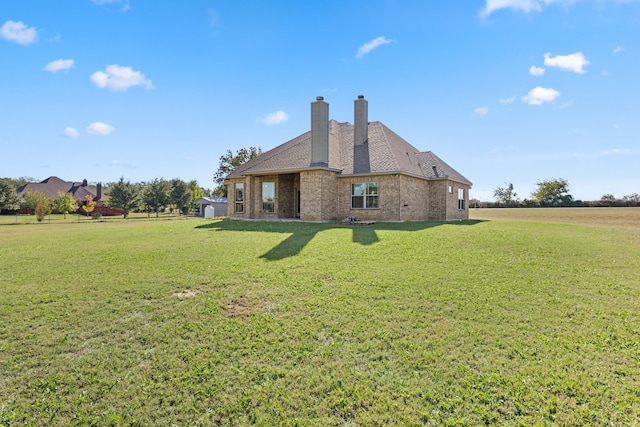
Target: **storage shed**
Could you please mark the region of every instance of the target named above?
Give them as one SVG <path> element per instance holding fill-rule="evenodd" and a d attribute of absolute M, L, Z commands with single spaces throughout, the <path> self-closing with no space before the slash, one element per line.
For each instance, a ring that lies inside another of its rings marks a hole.
<path fill-rule="evenodd" d="M 205 217 L 205 210 L 207 206 L 211 206 L 214 210 L 214 216 L 227 216 L 227 198 L 220 198 L 202 197 L 194 202 L 195 205 L 198 205 L 198 216 Z"/>

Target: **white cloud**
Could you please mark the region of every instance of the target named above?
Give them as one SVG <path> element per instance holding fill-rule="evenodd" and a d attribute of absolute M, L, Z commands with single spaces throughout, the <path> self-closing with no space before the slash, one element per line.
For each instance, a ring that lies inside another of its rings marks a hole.
<path fill-rule="evenodd" d="M 288 119 L 288 114 L 281 110 L 278 110 L 277 112 L 271 113 L 266 117 L 264 118 L 258 119 L 258 122 L 262 123 L 266 125 L 276 125 L 287 121 Z"/>
<path fill-rule="evenodd" d="M 373 50 L 382 45 L 392 43 L 392 40 L 388 39 L 383 36 L 376 38 L 360 47 L 357 53 L 356 58 L 362 58 Z"/>
<path fill-rule="evenodd" d="M 153 89 L 154 87 L 151 80 L 148 80 L 145 75 L 139 71 L 135 71 L 130 67 L 123 67 L 114 64 L 106 67 L 105 72 L 101 71 L 94 72 L 89 79 L 100 88 L 108 88 L 117 91 L 123 91 L 133 86 L 145 86 L 145 89 Z"/>
<path fill-rule="evenodd" d="M 77 129 L 68 126 L 64 128 L 63 134 L 64 136 L 74 138 L 80 135 Z"/>
<path fill-rule="evenodd" d="M 108 135 L 112 133 L 112 132 L 116 130 L 111 126 L 102 122 L 95 122 L 91 124 L 86 128 L 86 132 L 90 134 L 99 135 Z"/>
<path fill-rule="evenodd" d="M 556 91 L 555 89 L 549 88 L 543 88 L 538 86 L 530 91 L 527 96 L 521 97 L 522 101 L 527 103 L 530 105 L 543 105 L 544 103 L 553 101 L 560 96 L 560 92 Z"/>
<path fill-rule="evenodd" d="M 603 151 L 603 154 L 606 155 L 612 155 L 628 153 L 630 151 L 627 149 L 623 149 L 613 148 L 615 149 L 607 150 Z"/>
<path fill-rule="evenodd" d="M 583 52 L 577 52 L 577 53 L 566 55 L 559 55 L 552 58 L 550 53 L 546 53 L 544 56 L 544 65 L 551 67 L 557 67 L 563 70 L 568 71 L 572 71 L 581 74 L 585 73 L 583 67 L 591 63 L 584 57 Z"/>
<path fill-rule="evenodd" d="M 626 49 L 623 47 L 618 45 L 613 51 L 612 53 L 615 54 L 617 54 L 625 51 Z"/>
<path fill-rule="evenodd" d="M 23 45 L 31 44 L 37 40 L 37 30 L 33 27 L 28 27 L 22 22 L 18 22 L 7 20 L 0 29 L 0 37 L 13 42 Z"/>
<path fill-rule="evenodd" d="M 562 109 L 567 108 L 573 105 L 574 103 L 574 99 L 571 99 L 560 106 L 557 108 Z"/>
<path fill-rule="evenodd" d="M 540 11 L 541 9 L 540 2 L 536 0 L 486 0 L 485 6 L 481 13 L 484 17 L 489 15 L 495 11 L 502 9 L 507 8 L 514 10 L 522 11 L 526 13 L 534 11 Z"/>
<path fill-rule="evenodd" d="M 525 13 L 536 12 L 540 12 L 544 6 L 551 4 L 557 4 L 565 6 L 569 6 L 583 0 L 486 0 L 485 6 L 480 13 L 480 15 L 485 17 L 498 10 L 503 9 L 511 9 L 515 11 L 520 11 Z M 594 0 L 599 3 L 608 2 L 620 4 L 636 2 L 639 0 Z"/>
<path fill-rule="evenodd" d="M 69 60 L 60 59 L 58 60 L 52 61 L 47 64 L 44 68 L 45 71 L 49 71 L 55 73 L 62 70 L 67 70 L 74 67 L 74 60 L 69 59 Z"/>
<path fill-rule="evenodd" d="M 122 9 L 124 11 L 126 11 L 130 9 L 130 5 L 129 0 L 92 0 L 93 3 L 97 5 L 101 5 L 114 4 L 124 3 Z"/>
<path fill-rule="evenodd" d="M 512 97 L 505 98 L 501 98 L 499 99 L 499 103 L 503 104 L 507 104 L 514 103 L 516 99 L 516 96 L 512 96 Z"/>
<path fill-rule="evenodd" d="M 529 70 L 529 73 L 533 76 L 541 76 L 545 74 L 546 69 L 541 67 L 531 66 Z"/>
<path fill-rule="evenodd" d="M 480 116 L 484 116 L 487 115 L 489 110 L 488 107 L 484 106 L 483 107 L 479 107 L 475 109 L 475 113 Z"/>

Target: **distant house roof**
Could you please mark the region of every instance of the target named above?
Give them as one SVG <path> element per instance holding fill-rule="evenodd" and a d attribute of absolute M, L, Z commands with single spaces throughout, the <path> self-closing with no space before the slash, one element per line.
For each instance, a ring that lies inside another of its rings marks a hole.
<path fill-rule="evenodd" d="M 16 191 L 22 196 L 29 191 L 42 193 L 47 197 L 54 200 L 58 200 L 58 192 L 69 193 L 73 194 L 74 200 L 83 202 L 87 200 L 86 196 L 91 195 L 95 201 L 105 200 L 105 198 L 102 194 L 101 184 L 93 185 L 89 185 L 86 180 L 79 182 L 69 182 L 54 176 L 52 176 L 38 183 L 28 183 L 18 187 Z"/>
<path fill-rule="evenodd" d="M 343 175 L 380 174 L 401 173 L 428 179 L 445 178 L 469 185 L 471 182 L 430 151 L 421 152 L 380 122 L 369 122 L 368 127 L 368 140 L 366 144 L 354 146 L 354 126 L 347 122 L 341 123 L 334 120 L 329 120 L 329 157 L 328 168 L 338 171 Z M 249 175 L 262 175 L 272 173 L 284 173 L 318 168 L 311 166 L 311 130 L 273 149 L 266 152 L 242 165 L 230 174 L 226 178 L 238 178 Z"/>
<path fill-rule="evenodd" d="M 220 203 L 227 203 L 227 198 L 217 198 L 205 197 L 201 197 L 201 198 L 195 201 L 194 200 L 194 204 L 205 205 L 203 204 Z"/>

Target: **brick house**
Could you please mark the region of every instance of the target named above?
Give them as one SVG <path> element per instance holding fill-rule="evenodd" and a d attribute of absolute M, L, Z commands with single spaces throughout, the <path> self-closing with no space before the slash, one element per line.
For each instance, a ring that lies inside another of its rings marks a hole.
<path fill-rule="evenodd" d="M 121 210 L 104 206 L 104 202 L 108 200 L 108 196 L 103 194 L 101 182 L 95 185 L 90 185 L 85 178 L 82 182 L 75 182 L 65 181 L 55 176 L 52 176 L 38 183 L 27 183 L 15 189 L 19 196 L 23 197 L 28 192 L 39 192 L 48 198 L 54 201 L 58 199 L 58 192 L 67 193 L 71 194 L 80 207 L 87 202 L 87 196 L 91 196 L 96 203 L 94 208 L 94 212 L 98 212 L 104 215 L 122 215 Z M 20 213 L 33 213 L 33 207 L 23 207 Z M 75 212 L 84 213 L 80 208 Z"/>
<path fill-rule="evenodd" d="M 329 119 L 329 106 L 321 96 L 311 103 L 311 130 L 243 164 L 225 178 L 228 192 L 228 217 L 240 219 L 271 219 L 298 218 L 305 221 L 329 221 L 342 220 L 350 216 L 369 221 L 439 220 L 444 221 L 468 219 L 468 201 L 471 182 L 430 151 L 421 152 L 381 123 L 368 121 L 368 103 L 362 95 L 354 103 L 354 125 Z"/>

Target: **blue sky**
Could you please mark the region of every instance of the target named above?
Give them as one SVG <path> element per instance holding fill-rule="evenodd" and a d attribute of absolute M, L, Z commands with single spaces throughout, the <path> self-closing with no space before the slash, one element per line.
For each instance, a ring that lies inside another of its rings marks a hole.
<path fill-rule="evenodd" d="M 124 0 L 1 0 L 0 15 L 0 176 L 45 178 L 54 175 L 66 180 L 117 181 L 121 176 L 134 182 L 162 178 L 196 179 L 204 187 L 213 188 L 212 176 L 224 151 L 257 145 L 266 151 L 309 130 L 309 103 L 321 94 L 330 105 L 331 119 L 353 122 L 353 101 L 362 93 L 369 102 L 369 121 L 380 121 L 422 151 L 433 151 L 473 182 L 471 197 L 492 201 L 493 189 L 512 181 L 520 198 L 529 198 L 538 180 L 565 178 L 575 199 L 596 200 L 607 192 L 619 197 L 640 192 L 640 84 L 640 0 L 470 0 L 272 1 L 200 0 L 178 1 Z"/>

